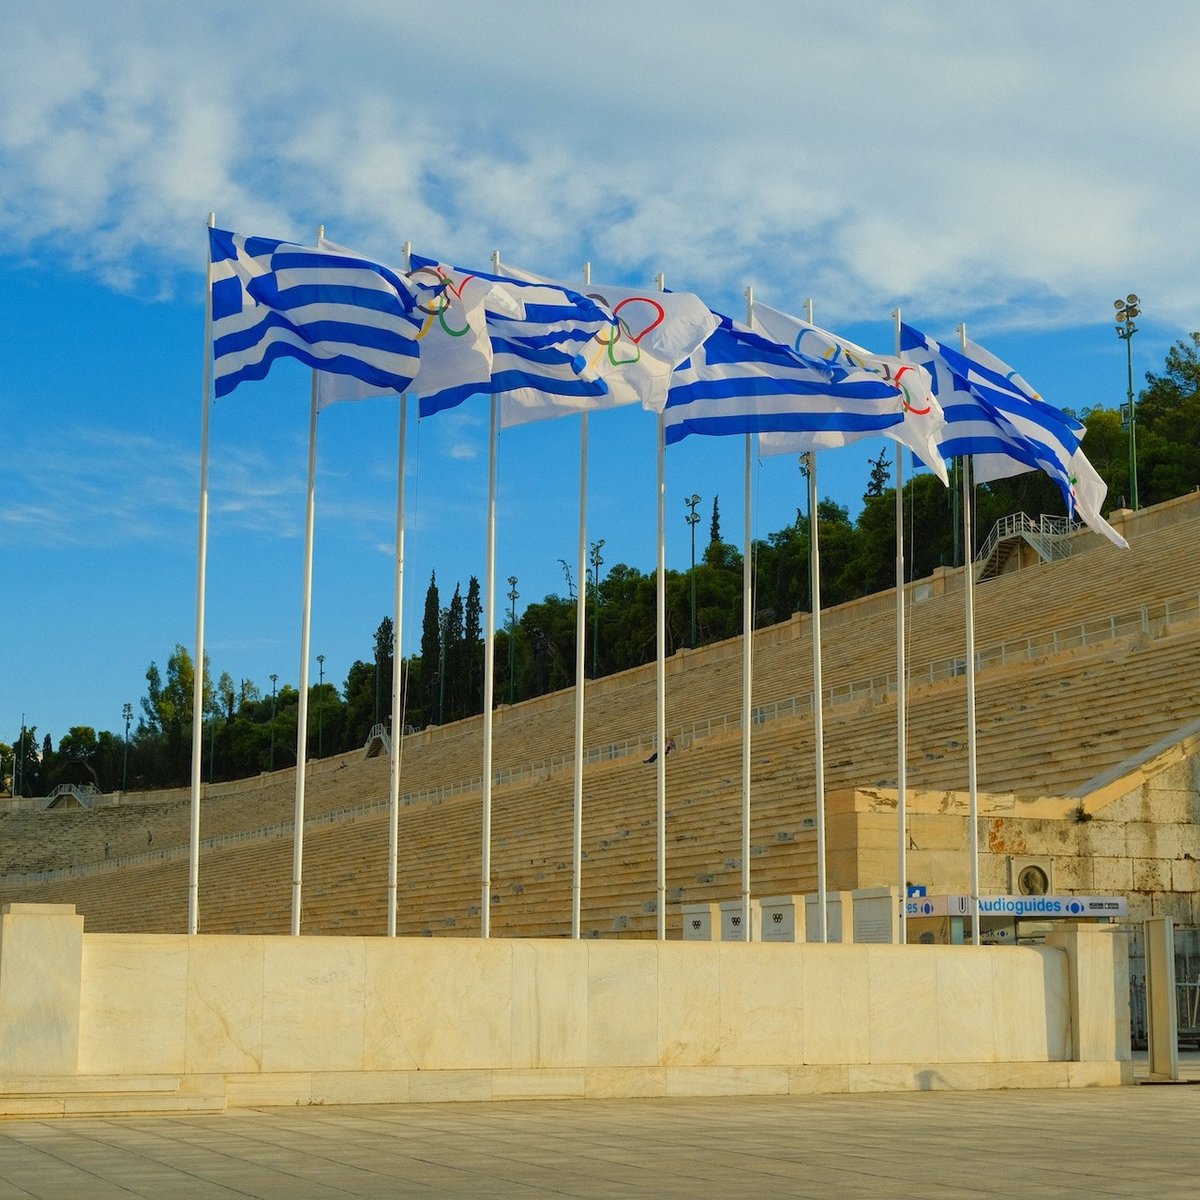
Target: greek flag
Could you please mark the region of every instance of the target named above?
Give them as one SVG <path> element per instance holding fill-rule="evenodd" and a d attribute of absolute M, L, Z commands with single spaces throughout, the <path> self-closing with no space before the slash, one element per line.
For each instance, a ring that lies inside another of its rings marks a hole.
<path fill-rule="evenodd" d="M 502 403 L 501 422 L 506 426 L 558 416 L 584 408 L 607 407 L 638 403 L 655 413 L 664 410 L 673 370 L 691 354 L 717 326 L 717 320 L 704 302 L 693 293 L 660 291 L 607 285 L 587 284 L 585 295 L 609 313 L 612 324 L 599 330 L 583 348 L 574 365 L 581 377 L 602 379 L 609 390 L 602 398 L 565 399 L 541 392 L 531 401 L 505 396 Z M 499 269 L 505 277 L 530 284 L 547 284 L 570 292 L 567 286 L 506 264 Z"/>
<path fill-rule="evenodd" d="M 674 444 L 691 434 L 716 435 L 774 432 L 798 435 L 804 450 L 840 446 L 859 438 L 885 432 L 903 418 L 896 386 L 864 371 L 849 372 L 800 354 L 723 315 L 717 314 L 719 326 L 674 373 L 664 413 L 665 443 Z"/>
<path fill-rule="evenodd" d="M 415 289 L 393 270 L 343 249 L 321 248 L 209 229 L 215 397 L 227 395 L 243 381 L 264 379 L 276 358 L 292 357 L 315 369 L 350 376 L 373 387 L 398 392 L 406 390 L 418 370 L 420 314 L 415 311 Z"/>
<path fill-rule="evenodd" d="M 873 354 L 862 347 L 789 314 L 755 302 L 752 308 L 752 326 L 776 342 L 789 346 L 805 357 L 818 359 L 847 373 L 864 372 L 892 385 L 894 391 L 891 400 L 893 423 L 879 432 L 906 446 L 947 485 L 948 477 L 938 446 L 938 437 L 945 423 L 941 407 L 932 392 L 932 379 L 926 369 L 896 357 Z M 810 448 L 802 443 L 803 435 L 763 432 L 758 439 L 760 453 L 768 455 L 802 452 Z"/>
<path fill-rule="evenodd" d="M 518 281 L 487 272 L 471 272 L 413 254 L 413 274 L 426 270 L 435 272 L 454 287 L 465 287 L 471 279 L 489 284 L 483 303 L 492 355 L 491 376 L 487 382 L 456 385 L 420 395 L 420 415 L 424 417 L 457 406 L 474 394 L 495 394 L 504 402 L 538 405 L 548 396 L 561 405 L 579 408 L 594 406 L 608 395 L 608 387 L 599 377 L 584 378 L 576 364 L 584 348 L 601 330 L 613 328 L 613 317 L 587 297 L 555 285 Z"/>
<path fill-rule="evenodd" d="M 970 455 L 974 480 L 983 483 L 1033 470 L 1042 470 L 1059 486 L 1071 517 L 1077 513 L 1089 526 L 1123 548 L 1128 548 L 1124 538 L 1102 517 L 1099 510 L 1106 494 L 1106 485 L 1084 455 L 1080 443 L 1086 428 L 1081 422 L 1043 400 L 1015 371 L 982 347 L 968 341 L 959 351 L 943 344 L 908 325 L 901 324 L 901 348 L 906 358 L 929 369 L 946 421 L 940 440 L 941 453 L 946 460 Z"/>

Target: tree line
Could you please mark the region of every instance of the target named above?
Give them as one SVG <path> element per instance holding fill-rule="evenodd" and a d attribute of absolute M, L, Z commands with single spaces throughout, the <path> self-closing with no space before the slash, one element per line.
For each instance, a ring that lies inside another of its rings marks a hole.
<path fill-rule="evenodd" d="M 184 785 L 190 781 L 194 663 L 184 646 L 177 644 L 162 671 L 151 661 L 136 723 L 128 705 L 123 733 L 74 726 L 55 745 L 30 725 L 12 746 L 0 745 L 0 784 L 26 796 L 46 795 L 61 783 L 93 786 L 104 792 Z M 458 720 L 482 712 L 484 640 L 480 583 L 474 575 L 444 603 L 435 572 L 425 594 L 420 651 L 402 662 L 402 724 L 411 729 Z M 206 658 L 203 685 L 203 779 L 228 780 L 295 765 L 299 692 L 272 676 L 270 690 L 222 671 L 214 684 Z M 1170 348 L 1162 373 L 1148 373 L 1137 403 L 1138 500 L 1147 507 L 1200 487 L 1200 332 Z M 894 586 L 895 491 L 887 485 L 892 464 L 886 450 L 869 462 L 862 509 L 852 521 L 847 508 L 825 498 L 816 505 L 823 607 Z M 567 596 L 550 594 L 515 615 L 511 606 L 495 638 L 495 702 L 503 705 L 567 687 L 575 680 L 577 586 L 564 559 Z M 581 585 L 587 612 L 585 674 L 600 677 L 651 662 L 656 654 L 656 574 L 619 562 L 604 572 L 598 552 Z M 696 646 L 738 635 L 742 626 L 742 551 L 721 537 L 718 499 L 714 498 L 707 542 L 693 570 L 666 572 L 667 654 L 692 644 L 693 602 Z M 374 725 L 392 726 L 393 623 L 385 616 L 375 631 L 370 657 L 353 663 L 340 687 L 328 680 L 309 689 L 309 758 L 361 748 Z M 810 607 L 809 550 L 812 516 L 800 507 L 793 522 L 753 544 L 755 627 L 780 622 Z M 961 486 L 943 487 L 930 473 L 921 471 L 904 484 L 907 570 L 911 579 L 962 563 Z M 973 529 L 980 545 L 996 521 L 1015 512 L 1062 513 L 1058 488 L 1041 472 L 1030 472 L 973 489 Z M 1118 411 L 1096 407 L 1084 413 L 1086 453 L 1108 485 L 1109 508 L 1122 507 L 1130 493 L 1128 435 Z M 800 459 L 796 493 L 804 496 L 803 463 Z"/>

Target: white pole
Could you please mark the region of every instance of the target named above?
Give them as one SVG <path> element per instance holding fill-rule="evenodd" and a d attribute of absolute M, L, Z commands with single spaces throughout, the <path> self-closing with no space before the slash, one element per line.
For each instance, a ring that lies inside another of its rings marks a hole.
<path fill-rule="evenodd" d="M 903 534 L 903 443 L 896 443 L 895 496 L 895 517 L 897 678 L 896 693 L 897 721 L 897 811 L 898 833 L 898 878 L 899 896 L 898 937 L 901 944 L 906 944 L 907 892 L 906 765 L 907 761 L 907 705 L 905 599 L 905 568 Z M 900 355 L 901 337 L 901 309 L 894 310 L 896 354 Z"/>
<path fill-rule="evenodd" d="M 401 752 L 404 727 L 402 640 L 405 524 L 404 507 L 407 396 L 402 393 L 399 399 L 399 442 L 398 449 L 395 588 L 395 618 L 393 630 L 393 662 L 390 763 L 388 897 L 387 932 L 389 937 L 396 936 L 398 888 L 398 824 Z"/>
<path fill-rule="evenodd" d="M 308 693 L 313 558 L 318 407 L 318 372 L 311 372 L 310 419 L 302 614 L 297 731 L 296 773 L 293 852 L 291 936 L 299 936 L 301 927 L 304 821 L 307 760 Z M 324 235 L 324 226 L 319 226 L 317 232 L 318 245 Z"/>
<path fill-rule="evenodd" d="M 656 841 L 657 885 L 656 890 L 657 940 L 666 940 L 666 838 L 665 834 L 666 804 L 665 659 L 666 622 L 665 617 L 665 417 L 659 412 L 657 423 L 657 481 L 658 485 L 657 514 L 656 661 L 656 816 L 657 836 Z"/>
<path fill-rule="evenodd" d="M 821 605 L 817 494 L 817 454 L 810 450 L 807 455 L 809 493 L 810 537 L 811 613 L 813 649 L 813 684 L 815 804 L 816 814 L 818 908 L 819 916 L 819 942 L 828 942 L 828 912 L 826 862 L 824 754 L 823 737 L 823 689 L 821 635 Z"/>
<path fill-rule="evenodd" d="M 971 458 L 967 455 L 962 457 L 965 613 L 967 659 L 966 666 L 969 810 L 970 886 L 972 918 L 972 944 L 980 945 L 978 819 L 974 610 L 972 486 Z M 966 352 L 966 323 L 959 326 L 961 349 Z"/>
<path fill-rule="evenodd" d="M 813 682 L 817 864 L 819 940 L 822 944 L 828 941 L 828 895 L 826 869 L 825 794 L 823 729 L 823 698 L 820 576 L 817 483 L 817 454 L 811 450 L 807 455 L 809 492 L 811 606 L 811 618 L 813 641 Z M 805 302 L 807 322 L 813 325 L 813 303 L 811 297 Z"/>
<path fill-rule="evenodd" d="M 486 539 L 485 661 L 483 708 L 482 836 L 481 873 L 481 938 L 490 938 L 493 711 L 495 628 L 495 528 L 496 524 L 498 399 L 493 394 L 490 399 L 489 444 L 489 484 Z M 498 273 L 500 265 L 499 251 L 492 255 L 493 271 Z"/>
<path fill-rule="evenodd" d="M 193 720 L 189 851 L 188 934 L 198 933 L 199 911 L 198 899 L 201 779 L 203 730 L 202 726 L 205 622 L 208 506 L 208 462 L 213 350 L 212 341 L 212 275 L 211 245 L 206 248 L 205 320 L 199 510 L 196 622 L 193 694 Z M 215 213 L 209 213 L 208 228 L 215 228 Z"/>
<path fill-rule="evenodd" d="M 574 940 L 581 936 L 583 756 L 586 644 L 586 603 L 587 555 L 586 530 L 589 417 L 586 409 L 581 415 L 580 452 L 580 487 L 577 560 L 578 579 L 576 624 L 574 762 L 573 793 L 571 935 Z M 583 273 L 585 286 L 591 283 L 590 263 L 584 265 Z"/>
<path fill-rule="evenodd" d="M 752 435 L 746 433 L 744 448 L 744 551 L 743 574 L 743 664 L 742 719 L 742 878 L 743 941 L 752 940 L 750 857 L 751 825 L 751 740 L 754 613 L 752 553 Z M 753 288 L 746 288 L 747 325 L 753 327 Z"/>
<path fill-rule="evenodd" d="M 399 417 L 394 599 L 395 616 L 393 630 L 393 665 L 389 778 L 389 850 L 387 896 L 387 936 L 396 937 L 398 886 L 398 823 L 403 716 L 402 641 L 405 519 L 406 418 L 407 396 L 402 392 L 399 397 Z M 411 269 L 411 242 L 405 242 L 403 249 L 406 271 Z"/>
<path fill-rule="evenodd" d="M 660 411 L 657 423 L 657 480 L 658 488 L 657 511 L 656 666 L 656 764 L 657 886 L 656 891 L 657 937 L 659 941 L 666 939 L 666 756 L 665 690 L 666 600 L 665 577 L 665 416 Z M 657 289 L 665 291 L 665 277 L 660 273 L 656 278 Z"/>

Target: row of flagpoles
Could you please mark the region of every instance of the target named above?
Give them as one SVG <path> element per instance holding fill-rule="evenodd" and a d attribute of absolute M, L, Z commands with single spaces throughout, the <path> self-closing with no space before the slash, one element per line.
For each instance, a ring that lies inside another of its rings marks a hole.
<path fill-rule="evenodd" d="M 482 395 L 490 400 L 482 756 L 481 936 L 490 937 L 497 453 L 499 428 L 576 412 L 581 413 L 578 577 L 586 575 L 588 416 L 591 411 L 636 402 L 657 414 L 656 895 L 657 937 L 666 937 L 665 447 L 693 434 L 745 437 L 742 747 L 742 931 L 750 938 L 750 763 L 753 619 L 751 520 L 752 436 L 761 454 L 807 454 L 811 539 L 815 785 L 819 939 L 828 939 L 816 450 L 882 434 L 906 445 L 945 482 L 948 459 L 964 459 L 969 810 L 972 897 L 979 894 L 975 758 L 971 463 L 979 482 L 1040 468 L 1058 483 L 1070 510 L 1119 545 L 1125 543 L 1100 514 L 1105 486 L 1080 449 L 1083 425 L 1042 400 L 1014 371 L 961 334 L 957 351 L 902 323 L 896 311 L 896 354 L 876 355 L 813 325 L 811 300 L 803 320 L 755 302 L 747 289 L 745 324 L 711 310 L 693 293 L 668 292 L 660 275 L 653 291 L 592 285 L 589 267 L 578 289 L 501 263 L 496 253 L 489 271 L 468 271 L 405 251 L 404 268 L 392 268 L 329 242 L 319 229 L 315 247 L 221 231 L 210 215 L 201 457 L 194 713 L 202 710 L 210 406 L 244 382 L 263 379 L 280 356 L 312 367 L 292 891 L 291 933 L 301 933 L 308 672 L 317 427 L 320 410 L 334 401 L 395 393 L 400 408 L 395 559 L 395 634 L 389 786 L 388 936 L 396 935 L 398 832 L 404 695 L 400 637 L 403 609 L 406 400 L 414 393 L 423 419 Z M 902 931 L 906 877 L 906 690 L 901 453 L 896 456 L 898 855 Z M 571 936 L 581 935 L 585 604 L 581 590 L 577 610 L 572 849 Z M 200 722 L 194 720 L 188 929 L 199 931 Z"/>

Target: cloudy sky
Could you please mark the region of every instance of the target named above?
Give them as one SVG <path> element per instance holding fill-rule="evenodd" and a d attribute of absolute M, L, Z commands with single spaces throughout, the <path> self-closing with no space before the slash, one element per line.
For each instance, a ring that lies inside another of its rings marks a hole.
<path fill-rule="evenodd" d="M 598 282 L 648 284 L 656 274 L 740 317 L 747 285 L 766 303 L 796 312 L 812 296 L 817 321 L 884 351 L 891 347 L 890 311 L 941 337 L 961 323 L 1063 408 L 1114 407 L 1124 398 L 1126 348 L 1112 333 L 1113 298 L 1138 291 L 1146 313 L 1134 344 L 1136 373 L 1159 367 L 1169 344 L 1198 326 L 1200 5 L 1180 2 L 768 2 L 750 6 L 675 0 L 585 8 L 561 3 L 427 5 L 380 0 L 189 4 L 5 0 L 0 72 L 0 741 L 11 741 L 24 718 L 57 741 L 73 724 L 120 731 L 121 704 L 144 695 L 146 666 L 194 640 L 205 219 L 243 233 L 311 241 L 316 232 L 390 262 L 404 244 L 470 268 L 491 255 L 544 274 L 577 279 L 586 260 Z M 265 383 L 243 387 L 213 411 L 207 642 L 215 671 L 268 684 L 298 680 L 308 394 L 305 372 L 283 363 Z M 339 686 L 392 605 L 397 404 L 381 399 L 327 409 L 320 425 L 312 650 Z M 444 598 L 483 570 L 487 410 L 474 404 L 410 427 L 405 650 L 415 647 L 425 586 L 435 569 Z M 571 418 L 502 435 L 497 576 L 517 575 L 522 603 L 567 587 L 560 559 L 575 560 L 579 421 Z M 654 420 L 624 411 L 593 420 L 589 536 L 605 539 L 604 562 L 653 567 Z M 703 534 L 716 495 L 727 539 L 742 530 L 740 447 L 692 438 L 667 458 L 668 562 L 688 565 L 684 496 L 700 493 Z M 753 525 L 760 536 L 794 518 L 801 484 L 794 460 L 756 465 Z M 855 511 L 879 443 L 822 458 L 821 490 Z"/>

